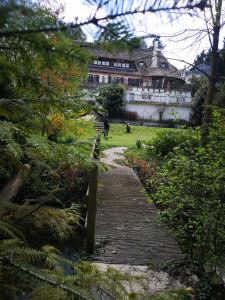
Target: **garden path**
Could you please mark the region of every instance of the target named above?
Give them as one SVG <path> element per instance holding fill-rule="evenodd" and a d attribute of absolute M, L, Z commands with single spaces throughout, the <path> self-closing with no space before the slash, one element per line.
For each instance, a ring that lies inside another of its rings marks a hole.
<path fill-rule="evenodd" d="M 127 148 L 123 147 L 119 147 L 109 149 L 104 151 L 104 157 L 102 161 L 110 166 L 108 170 L 99 174 L 99 182 L 97 194 L 98 199 L 96 220 L 96 239 L 100 247 L 96 252 L 95 261 L 100 263 L 115 264 L 122 264 L 143 266 L 152 263 L 159 263 L 171 261 L 178 261 L 183 259 L 183 255 L 174 239 L 171 235 L 166 225 L 157 221 L 157 210 L 154 204 L 149 201 L 149 197 L 139 179 L 130 167 L 118 165 L 114 160 L 123 158 L 122 152 Z"/>

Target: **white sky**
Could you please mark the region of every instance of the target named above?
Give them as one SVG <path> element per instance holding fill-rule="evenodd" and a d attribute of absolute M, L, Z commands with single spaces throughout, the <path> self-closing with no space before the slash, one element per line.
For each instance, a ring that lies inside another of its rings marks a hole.
<path fill-rule="evenodd" d="M 168 14 L 163 13 L 161 16 L 154 14 L 139 15 L 135 16 L 133 25 L 136 35 L 142 35 L 153 34 L 160 35 L 162 41 L 166 47 L 164 48 L 163 52 L 166 57 L 175 59 L 170 61 L 173 64 L 178 68 L 183 68 L 186 63 L 177 61 L 175 60 L 183 60 L 189 63 L 193 63 L 195 57 L 204 49 L 209 49 L 209 41 L 207 35 L 203 38 L 196 36 L 188 39 L 185 35 L 174 38 L 174 34 L 185 29 L 193 29 L 192 34 L 194 34 L 197 29 L 205 28 L 205 23 L 203 19 L 204 15 L 201 11 L 198 16 L 192 16 L 186 15 L 178 16 L 178 14 L 170 14 L 170 19 Z M 64 5 L 64 10 L 63 17 L 65 21 L 72 22 L 77 18 L 84 20 L 94 13 L 94 7 L 86 6 L 82 3 L 82 0 L 55 0 Z M 93 33 L 93 28 L 84 29 L 89 41 L 92 41 Z M 222 47 L 222 42 L 225 35 L 225 25 L 221 31 L 220 40 L 220 47 Z M 103 16 L 105 11 L 100 11 L 98 16 Z M 146 40 L 150 47 L 151 44 L 151 40 Z M 223 5 L 223 10 L 225 10 L 225 2 Z M 183 39 L 180 41 L 174 41 L 177 39 Z"/>

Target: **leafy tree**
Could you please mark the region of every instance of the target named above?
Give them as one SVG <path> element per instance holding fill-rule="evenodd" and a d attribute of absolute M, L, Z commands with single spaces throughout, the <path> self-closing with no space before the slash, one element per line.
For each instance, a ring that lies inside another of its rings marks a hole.
<path fill-rule="evenodd" d="M 130 46 L 134 49 L 147 49 L 148 47 L 144 39 L 140 37 L 132 37 L 129 41 Z"/>
<path fill-rule="evenodd" d="M 211 70 L 209 80 L 208 90 L 204 105 L 204 115 L 202 124 L 201 128 L 202 138 L 202 145 L 206 145 L 208 141 L 209 131 L 209 127 L 211 122 L 212 110 L 212 105 L 215 100 L 215 94 L 217 77 L 218 69 L 218 51 L 220 34 L 222 26 L 223 26 L 222 21 L 222 17 L 223 1 L 219 0 L 218 1 L 214 1 L 214 5 L 212 5 L 210 11 L 212 23 L 212 33 L 210 34 L 207 26 L 207 30 L 211 45 Z"/>
<path fill-rule="evenodd" d="M 206 80 L 200 80 L 196 79 L 192 82 L 193 84 L 193 103 L 191 112 L 190 117 L 190 122 L 193 124 L 198 126 L 202 124 L 203 113 L 204 107 L 204 102 L 207 95 L 207 88 L 208 84 Z"/>
<path fill-rule="evenodd" d="M 223 48 L 218 50 L 217 65 L 218 63 L 219 68 L 217 68 L 217 80 L 222 81 L 224 81 L 225 79 L 225 42 L 224 43 Z M 197 66 L 200 64 L 206 64 L 211 65 L 211 61 L 212 51 L 210 48 L 208 51 L 203 50 L 200 54 L 199 53 L 194 61 L 194 65 Z M 192 71 L 194 68 L 193 66 Z M 224 40 L 225 41 L 225 37 Z"/>
<path fill-rule="evenodd" d="M 48 132 L 49 124 L 49 114 L 59 112 L 63 113 L 67 109 L 75 109 L 77 112 L 81 107 L 79 100 L 79 86 L 86 72 L 85 67 L 89 57 L 85 52 L 75 45 L 69 34 L 61 32 L 55 33 L 42 33 L 23 35 L 19 37 L 15 36 L 2 38 L 0 42 L 0 67 L 2 71 L 0 75 L 0 111 L 1 125 L 1 154 L 5 158 L 1 160 L 1 168 L 2 174 L 9 176 L 12 171 L 17 172 L 23 161 L 30 162 L 24 150 L 30 135 L 41 133 L 43 137 Z M 25 5 L 12 5 L 13 2 L 4 2 L 1 4 L 3 16 L 0 25 L 0 30 L 4 31 L 6 29 L 13 30 L 22 28 L 25 26 L 29 27 L 42 26 L 45 24 L 55 25 L 60 24 L 56 13 L 51 11 L 32 2 Z M 12 154 L 8 149 L 16 149 L 21 148 L 20 154 L 16 153 Z M 13 147 L 12 140 L 16 146 L 18 147 Z M 8 159 L 13 156 L 14 160 Z M 4 135 L 4 131 L 9 133 Z"/>
<path fill-rule="evenodd" d="M 121 117 L 123 103 L 123 99 L 124 87 L 121 85 L 111 84 L 107 84 L 107 85 L 99 89 L 99 91 L 98 95 L 96 99 L 103 107 L 105 109 L 108 111 L 110 117 Z"/>
<path fill-rule="evenodd" d="M 205 52 L 205 50 L 203 50 L 200 54 L 199 53 L 194 61 L 194 65 L 198 66 L 200 64 L 210 64 L 210 51 Z"/>
<path fill-rule="evenodd" d="M 216 105 L 219 107 L 224 108 L 225 106 L 225 81 L 218 83 L 217 88 L 216 101 Z"/>

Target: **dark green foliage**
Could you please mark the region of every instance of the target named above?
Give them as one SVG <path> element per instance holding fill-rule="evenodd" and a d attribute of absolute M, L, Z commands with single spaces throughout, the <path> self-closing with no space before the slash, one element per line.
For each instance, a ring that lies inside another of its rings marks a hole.
<path fill-rule="evenodd" d="M 225 75 L 225 42 L 224 43 L 223 48 L 218 51 L 217 62 L 217 80 L 222 81 L 224 81 Z M 194 65 L 197 66 L 200 64 L 206 64 L 210 65 L 211 63 L 211 59 L 212 51 L 210 48 L 210 50 L 205 52 L 205 50 L 204 50 L 198 55 L 194 61 Z M 224 42 L 225 40 L 225 38 L 224 37 Z"/>
<path fill-rule="evenodd" d="M 104 28 L 104 29 L 101 28 L 97 33 L 96 38 L 96 42 L 101 44 L 100 45 L 105 48 L 112 52 L 124 51 L 125 49 L 131 52 L 136 49 L 146 49 L 147 45 L 144 39 L 139 37 L 134 36 L 130 31 L 128 26 L 122 21 L 120 21 L 116 23 L 108 23 Z"/>
<path fill-rule="evenodd" d="M 216 90 L 216 105 L 221 108 L 224 108 L 225 106 L 225 81 L 222 82 L 218 84 L 217 83 Z"/>
<path fill-rule="evenodd" d="M 192 83 L 193 83 L 193 102 L 192 109 L 190 117 L 190 123 L 196 126 L 197 125 L 198 126 L 202 124 L 203 115 L 204 103 L 207 96 L 208 86 L 208 82 L 205 80 L 199 80 L 195 79 Z M 223 108 L 225 107 L 225 86 L 224 81 L 221 80 L 221 81 L 216 84 L 216 98 L 214 102 L 214 105 L 218 107 Z"/>
<path fill-rule="evenodd" d="M 190 129 L 177 129 L 175 130 L 169 130 L 165 132 L 165 131 L 160 132 L 152 141 L 148 142 L 148 146 L 147 150 L 150 156 L 162 157 L 162 158 L 166 156 L 168 154 L 177 150 L 176 146 L 179 149 L 184 149 L 187 147 L 196 147 L 199 143 L 198 139 L 197 132 Z"/>
<path fill-rule="evenodd" d="M 0 100 L 0 190 L 7 185 L 20 171 L 24 164 L 28 164 L 31 168 L 30 176 L 18 188 L 9 201 L 14 203 L 13 210 L 3 215 L 5 198 L 1 197 L 0 214 L 7 218 L 11 215 L 10 221 L 16 228 L 20 228 L 31 241 L 41 244 L 46 235 L 50 240 L 59 241 L 74 235 L 79 218 L 79 206 L 86 192 L 88 179 L 88 170 L 91 164 L 90 157 L 91 144 L 79 144 L 79 136 L 86 131 L 81 128 L 89 127 L 88 121 L 81 122 L 78 117 L 88 112 L 88 108 L 79 99 L 79 86 L 85 74 L 89 56 L 75 44 L 73 38 L 81 36 L 82 32 L 78 30 L 69 33 L 65 32 L 27 34 L 2 38 L 0 42 Z M 24 2 L 4 1 L 0 6 L 2 16 L 0 26 L 0 31 L 19 30 L 25 27 L 30 28 L 37 28 L 47 24 L 56 26 L 60 24 L 57 10 L 53 11 L 44 6 L 40 6 L 37 2 Z M 66 211 L 69 207 L 77 204 L 76 219 L 70 218 L 71 212 Z"/>
<path fill-rule="evenodd" d="M 170 226 L 185 252 L 192 258 L 204 264 L 206 263 L 219 264 L 223 261 L 223 254 L 225 250 L 225 232 L 224 225 L 225 203 L 225 190 L 224 181 L 225 167 L 224 160 L 225 154 L 224 123 L 224 119 L 218 116 L 210 132 L 210 142 L 207 148 L 195 145 L 191 142 L 186 141 L 186 144 L 178 144 L 164 161 L 163 165 L 159 167 L 153 178 L 149 179 L 149 186 L 153 192 L 152 199 L 163 209 L 161 216 Z"/>
<path fill-rule="evenodd" d="M 136 143 L 137 148 L 141 148 L 142 147 L 142 143 L 141 140 L 137 140 Z"/>
<path fill-rule="evenodd" d="M 99 93 L 97 97 L 96 96 L 97 101 L 101 104 L 103 108 L 107 110 L 110 117 L 121 117 L 123 101 L 123 95 L 124 89 L 122 85 L 111 84 L 107 84 L 107 85 L 99 89 Z"/>
<path fill-rule="evenodd" d="M 190 117 L 190 123 L 196 126 L 197 124 L 197 126 L 201 125 L 203 117 L 203 115 L 204 103 L 207 96 L 208 86 L 208 82 L 205 80 L 200 80 L 202 81 L 196 80 L 194 80 L 193 85 L 193 103 L 191 112 Z"/>
<path fill-rule="evenodd" d="M 122 274 L 110 267 L 106 272 L 100 272 L 95 265 L 86 262 L 82 262 L 78 264 L 63 257 L 58 249 L 49 245 L 45 245 L 40 251 L 29 247 L 19 232 L 15 230 L 12 226 L 5 222 L 0 222 L 0 284 L 0 299 L 9 299 L 18 300 L 22 298 L 26 298 L 34 300 L 39 299 L 61 299 L 65 300 L 70 299 L 98 299 L 96 291 L 102 293 L 106 292 L 112 294 L 115 299 L 129 299 L 128 293 L 122 284 L 123 281 L 128 283 L 142 280 L 136 277 Z M 67 274 L 70 269 L 70 275 Z"/>
<path fill-rule="evenodd" d="M 132 37 L 129 41 L 130 47 L 134 49 L 147 49 L 148 47 L 144 39 L 143 39 L 139 37 Z"/>
<path fill-rule="evenodd" d="M 205 50 L 203 50 L 200 54 L 199 53 L 194 61 L 194 65 L 197 66 L 200 64 L 208 64 L 209 66 L 211 58 L 210 57 L 210 52 L 205 52 Z"/>

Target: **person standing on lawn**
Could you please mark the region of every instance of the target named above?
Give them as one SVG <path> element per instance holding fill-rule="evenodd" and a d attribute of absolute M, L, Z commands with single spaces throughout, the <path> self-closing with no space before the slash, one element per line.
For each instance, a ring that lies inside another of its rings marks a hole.
<path fill-rule="evenodd" d="M 109 123 L 107 119 L 105 119 L 104 122 L 104 128 L 103 132 L 104 134 L 104 138 L 107 138 L 108 136 L 109 129 L 110 127 Z"/>

